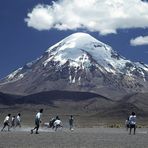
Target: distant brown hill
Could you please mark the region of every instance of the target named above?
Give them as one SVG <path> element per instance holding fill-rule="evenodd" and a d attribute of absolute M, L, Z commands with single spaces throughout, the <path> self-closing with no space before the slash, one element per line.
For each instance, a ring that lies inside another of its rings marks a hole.
<path fill-rule="evenodd" d="M 123 117 L 125 118 L 133 111 L 135 111 L 138 116 L 144 118 L 148 115 L 148 93 L 135 93 L 127 95 L 121 98 L 117 99 L 108 98 L 98 94 L 87 92 L 82 92 L 62 91 L 51 91 L 47 92 L 43 92 L 25 96 L 21 96 L 8 94 L 0 93 L 0 104 L 3 105 L 9 105 L 11 106 L 17 104 L 26 105 L 24 104 L 41 105 L 45 105 L 53 107 L 57 107 L 61 112 L 65 110 L 65 106 L 73 110 L 76 108 L 82 112 L 85 111 L 91 112 L 91 114 L 97 117 L 102 118 L 119 118 Z"/>

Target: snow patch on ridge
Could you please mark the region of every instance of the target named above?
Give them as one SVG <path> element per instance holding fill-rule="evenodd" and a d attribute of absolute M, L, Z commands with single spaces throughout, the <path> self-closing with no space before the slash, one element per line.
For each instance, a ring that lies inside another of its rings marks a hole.
<path fill-rule="evenodd" d="M 10 74 L 4 79 L 5 81 L 6 82 L 2 82 L 0 85 L 1 85 L 14 82 L 19 80 L 23 78 L 25 74 L 26 73 L 21 73 L 21 72 L 23 68 L 22 67 L 16 70 Z"/>
<path fill-rule="evenodd" d="M 12 80 L 22 69 L 23 68 L 19 68 L 19 69 L 15 71 L 9 75 L 7 76 L 8 80 Z M 17 78 L 22 78 L 23 76 L 23 74 L 19 74 L 21 75 L 17 76 Z"/>

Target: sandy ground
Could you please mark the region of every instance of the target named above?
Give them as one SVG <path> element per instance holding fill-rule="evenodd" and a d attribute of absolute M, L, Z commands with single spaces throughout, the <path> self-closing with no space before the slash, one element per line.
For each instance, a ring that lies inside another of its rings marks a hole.
<path fill-rule="evenodd" d="M 127 131 L 125 129 L 121 128 L 100 128 L 102 127 L 96 128 L 78 128 L 73 130 L 75 131 L 70 131 L 67 129 L 60 129 L 56 132 L 51 129 L 41 128 L 39 134 L 30 134 L 30 129 L 32 128 L 24 128 L 22 127 L 21 129 L 11 130 L 10 132 L 4 131 L 5 132 L 0 132 L 0 148 L 147 148 L 148 146 L 148 132 L 147 134 L 148 129 L 146 128 L 141 128 L 137 129 L 137 131 L 136 135 L 129 135 Z"/>

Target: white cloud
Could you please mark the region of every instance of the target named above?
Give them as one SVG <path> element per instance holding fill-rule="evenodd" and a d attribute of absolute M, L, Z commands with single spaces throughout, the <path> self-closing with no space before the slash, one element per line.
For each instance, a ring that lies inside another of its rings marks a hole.
<path fill-rule="evenodd" d="M 42 5 L 40 4 L 34 7 L 32 11 L 27 14 L 27 18 L 25 18 L 25 22 L 27 22 L 28 27 L 32 27 L 38 30 L 49 30 L 53 28 L 60 30 L 66 30 L 70 29 L 73 30 L 75 29 L 82 28 L 86 29 L 90 31 L 96 31 L 103 35 L 111 33 L 116 33 L 117 29 L 140 28 L 148 28 L 148 3 L 144 2 L 140 0 L 58 0 L 60 1 L 53 2 L 52 5 Z"/>
<path fill-rule="evenodd" d="M 148 36 L 141 36 L 137 37 L 135 39 L 131 39 L 130 42 L 131 45 L 133 46 L 144 45 L 148 45 Z"/>

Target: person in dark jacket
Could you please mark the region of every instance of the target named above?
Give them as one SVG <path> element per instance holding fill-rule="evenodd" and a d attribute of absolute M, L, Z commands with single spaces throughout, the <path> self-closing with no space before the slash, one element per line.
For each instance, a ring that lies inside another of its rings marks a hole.
<path fill-rule="evenodd" d="M 11 121 L 11 127 L 14 128 L 15 128 L 15 116 L 12 116 Z"/>

